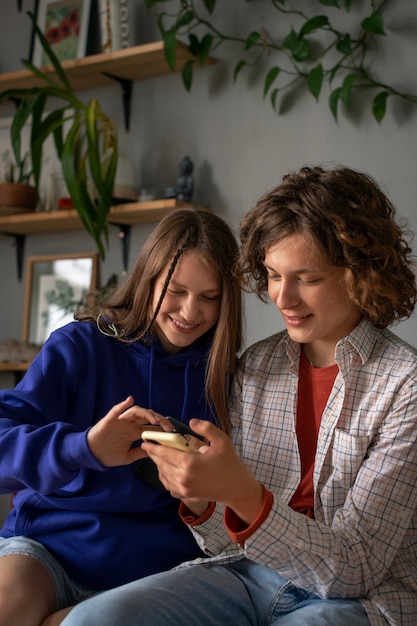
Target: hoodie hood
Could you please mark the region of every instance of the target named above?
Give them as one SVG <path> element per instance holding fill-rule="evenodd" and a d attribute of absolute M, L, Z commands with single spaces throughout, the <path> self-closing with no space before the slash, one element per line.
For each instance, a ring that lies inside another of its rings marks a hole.
<path fill-rule="evenodd" d="M 208 355 L 211 347 L 214 331 L 213 329 L 194 342 L 184 350 L 175 354 L 168 354 L 157 337 L 153 336 L 150 345 L 139 342 L 134 346 L 137 354 L 138 369 L 144 388 L 148 388 L 147 407 L 164 415 L 170 415 L 187 423 L 193 417 L 198 417 L 212 421 L 214 417 L 206 402 L 204 387 L 205 375 Z"/>

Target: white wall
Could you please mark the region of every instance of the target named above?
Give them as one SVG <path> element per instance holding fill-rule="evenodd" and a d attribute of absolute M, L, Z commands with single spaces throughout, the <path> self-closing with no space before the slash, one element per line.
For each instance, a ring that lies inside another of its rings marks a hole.
<path fill-rule="evenodd" d="M 179 161 L 187 153 L 195 163 L 195 201 L 209 206 L 236 227 L 243 215 L 262 193 L 279 182 L 285 172 L 305 164 L 342 164 L 366 171 L 380 183 L 398 208 L 399 215 L 408 219 L 413 229 L 417 231 L 415 200 L 417 180 L 417 107 L 389 103 L 386 119 L 378 126 L 368 108 L 353 117 L 341 116 L 337 125 L 328 110 L 326 89 L 318 105 L 308 93 L 298 93 L 294 107 L 279 116 L 262 97 L 262 82 L 253 77 L 242 76 L 235 85 L 232 79 L 234 62 L 230 60 L 196 71 L 192 93 L 185 92 L 179 74 L 137 82 L 133 88 L 131 131 L 124 133 L 120 91 L 118 86 L 82 93 L 84 99 L 98 95 L 104 109 L 119 122 L 121 150 L 134 159 L 138 186 L 158 188 L 161 192 L 177 178 Z M 385 18 L 392 45 L 387 56 L 375 57 L 374 66 L 383 80 L 403 91 L 417 93 L 415 62 L 417 54 L 417 16 L 414 0 L 402 0 L 401 4 L 392 1 Z M 11 237 L 0 237 L 0 284 L 3 295 L 0 311 L 0 341 L 21 337 L 23 304 L 23 284 L 16 280 L 15 251 Z M 18 16 L 14 0 L 0 5 L 0 71 L 19 69 L 19 58 L 26 56 L 28 43 L 22 35 L 11 37 L 10 32 L 24 32 L 28 19 L 24 14 Z M 93 243 L 84 232 L 29 236 L 26 241 L 26 256 L 49 253 L 94 251 Z M 260 23 L 268 26 L 271 13 L 269 0 L 238 2 L 224 3 L 222 21 L 233 23 L 237 29 L 246 25 L 246 31 Z M 247 344 L 283 328 L 274 306 L 261 304 L 252 295 L 247 298 Z M 101 265 L 102 284 L 112 272 L 121 273 L 121 255 L 117 229 L 113 227 L 107 259 Z M 151 40 L 154 34 L 141 0 L 131 0 L 131 12 L 141 43 Z M 417 347 L 417 321 L 415 316 L 397 327 L 398 334 Z M 130 264 L 152 226 L 133 227 L 130 256 Z M 31 2 L 25 1 L 24 9 L 30 9 Z"/>

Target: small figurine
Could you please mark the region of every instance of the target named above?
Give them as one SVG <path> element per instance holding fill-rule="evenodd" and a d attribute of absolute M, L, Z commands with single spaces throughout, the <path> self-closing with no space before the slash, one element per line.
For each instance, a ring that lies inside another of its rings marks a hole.
<path fill-rule="evenodd" d="M 190 202 L 192 198 L 194 187 L 194 183 L 193 179 L 192 174 L 194 167 L 192 160 L 186 155 L 181 161 L 180 166 L 180 176 L 176 182 L 176 199 L 185 202 Z"/>

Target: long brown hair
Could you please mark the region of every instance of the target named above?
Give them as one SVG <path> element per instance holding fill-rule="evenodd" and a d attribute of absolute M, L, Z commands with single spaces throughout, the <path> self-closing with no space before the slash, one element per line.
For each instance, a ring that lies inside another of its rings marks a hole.
<path fill-rule="evenodd" d="M 223 219 L 213 213 L 191 209 L 179 209 L 164 217 L 150 235 L 139 252 L 133 269 L 120 286 L 112 293 L 86 311 L 78 312 L 75 317 L 80 321 L 96 321 L 104 332 L 124 342 L 149 341 L 154 337 L 153 324 L 166 292 L 170 279 L 181 256 L 186 250 L 196 250 L 203 261 L 217 273 L 221 287 L 221 300 L 219 318 L 216 324 L 206 372 L 206 396 L 216 411 L 220 424 L 224 430 L 228 430 L 227 398 L 230 378 L 236 368 L 236 356 L 242 343 L 242 298 L 241 285 L 233 270 L 238 256 L 237 241 L 231 229 Z M 158 306 L 153 310 L 152 303 L 155 280 L 168 265 L 169 270 Z"/>
<path fill-rule="evenodd" d="M 265 252 L 279 241 L 295 233 L 306 233 L 312 236 L 313 240 L 331 264 L 347 268 L 346 285 L 350 298 L 364 317 L 368 318 L 377 328 L 384 328 L 396 321 L 410 316 L 414 309 L 417 295 L 414 257 L 410 246 L 406 239 L 413 235 L 396 221 L 396 211 L 389 199 L 370 176 L 345 167 L 336 168 L 327 171 L 320 167 L 303 167 L 297 172 L 285 175 L 281 184 L 265 194 L 247 214 L 243 219 L 240 226 L 241 250 L 240 272 L 248 289 L 254 291 L 262 301 L 266 299 L 268 280 L 264 264 Z"/>

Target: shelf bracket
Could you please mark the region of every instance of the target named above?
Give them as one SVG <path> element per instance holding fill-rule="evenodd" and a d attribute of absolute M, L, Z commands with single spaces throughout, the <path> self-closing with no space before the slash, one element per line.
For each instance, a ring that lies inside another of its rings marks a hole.
<path fill-rule="evenodd" d="M 131 108 L 132 91 L 133 87 L 133 81 L 129 79 L 125 79 L 110 73 L 106 72 L 101 72 L 106 76 L 114 80 L 120 84 L 122 92 L 124 114 L 125 130 L 129 131 L 130 126 Z"/>
<path fill-rule="evenodd" d="M 121 242 L 122 248 L 122 255 L 123 273 L 127 275 L 128 267 L 128 263 L 130 243 L 131 225 L 119 224 L 115 224 L 119 229 L 119 237 Z"/>
<path fill-rule="evenodd" d="M 13 237 L 15 241 L 13 242 L 16 247 L 16 252 L 17 270 L 18 280 L 21 281 L 23 272 L 23 264 L 24 254 L 26 235 L 6 233 L 2 233 L 2 234 Z"/>

